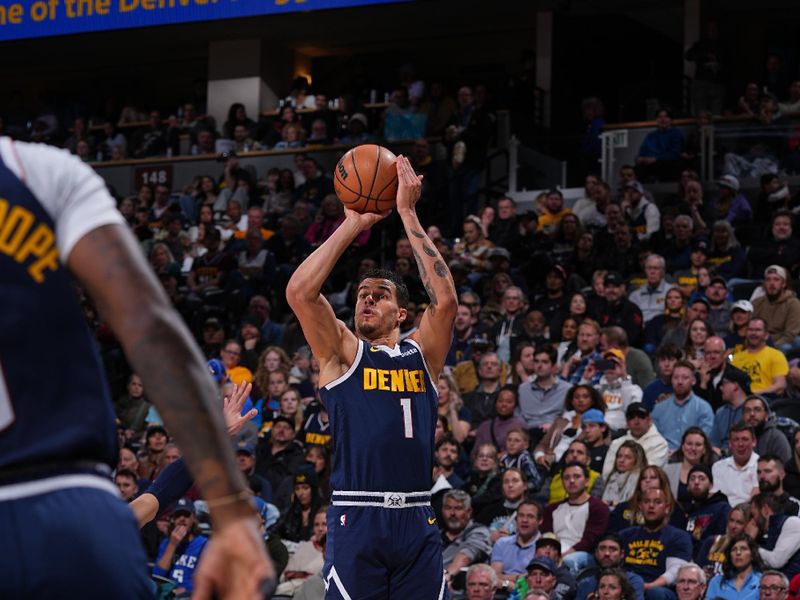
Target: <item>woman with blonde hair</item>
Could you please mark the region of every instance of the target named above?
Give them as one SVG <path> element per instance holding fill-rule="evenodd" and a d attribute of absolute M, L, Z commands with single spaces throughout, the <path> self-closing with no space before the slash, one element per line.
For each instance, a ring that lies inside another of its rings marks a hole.
<path fill-rule="evenodd" d="M 661 489 L 667 503 L 670 507 L 671 514 L 669 524 L 681 529 L 685 528 L 685 516 L 681 509 L 676 510 L 677 503 L 671 490 L 669 480 L 663 469 L 654 465 L 647 465 L 641 472 L 634 492 L 629 501 L 621 501 L 611 512 L 607 529 L 609 531 L 618 531 L 627 527 L 644 524 L 644 520 L 641 508 L 645 490 L 653 488 Z"/>
<path fill-rule="evenodd" d="M 702 541 L 696 551 L 696 561 L 708 573 L 715 575 L 722 574 L 726 559 L 726 553 L 733 539 L 743 534 L 750 519 L 750 503 L 740 503 L 732 508 L 728 515 L 725 534 L 709 537 Z"/>
<path fill-rule="evenodd" d="M 438 415 L 446 418 L 451 431 L 456 440 L 461 444 L 465 440 L 469 432 L 471 424 L 471 416 L 468 409 L 465 408 L 459 390 L 458 386 L 453 376 L 447 373 L 441 373 L 439 377 L 437 386 L 438 396 Z"/>

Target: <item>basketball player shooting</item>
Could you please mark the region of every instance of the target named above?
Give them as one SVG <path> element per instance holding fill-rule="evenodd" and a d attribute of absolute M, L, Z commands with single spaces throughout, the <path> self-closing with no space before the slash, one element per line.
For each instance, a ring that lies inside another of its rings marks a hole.
<path fill-rule="evenodd" d="M 391 271 L 376 270 L 365 273 L 358 283 L 354 333 L 338 320 L 320 290 L 341 255 L 360 233 L 390 214 L 362 214 L 345 208 L 345 221 L 296 271 L 287 286 L 287 298 L 320 365 L 320 395 L 329 413 L 335 447 L 331 482 L 333 490 L 328 519 L 327 553 L 323 572 L 327 590 L 326 599 L 407 598 L 438 600 L 447 597 L 440 537 L 430 499 L 437 404 L 436 384 L 451 342 L 457 298 L 454 284 L 446 264 L 421 226 L 414 209 L 421 192 L 421 181 L 405 157 L 399 156 L 396 164 L 398 179 L 397 210 L 411 244 L 421 277 L 430 300 L 417 331 L 400 343 L 399 327 L 407 315 L 408 292 L 400 277 Z"/>

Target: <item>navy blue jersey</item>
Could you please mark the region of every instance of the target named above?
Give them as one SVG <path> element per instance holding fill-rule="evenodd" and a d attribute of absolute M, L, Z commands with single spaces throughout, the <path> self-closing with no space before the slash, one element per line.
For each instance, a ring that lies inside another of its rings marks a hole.
<path fill-rule="evenodd" d="M 428 372 L 419 347 L 413 340 L 404 340 L 394 349 L 360 341 L 353 365 L 345 374 L 319 391 L 328 412 L 334 443 L 331 483 L 333 490 L 414 492 L 430 490 L 433 464 L 434 438 L 438 404 L 438 394 Z"/>
<path fill-rule="evenodd" d="M 39 145 L 15 143 L 0 137 L 0 333 L 0 469 L 56 461 L 86 460 L 116 463 L 114 415 L 101 362 L 64 262 L 75 243 L 87 232 L 98 226 L 122 221 L 101 179 L 90 169 L 63 151 Z"/>

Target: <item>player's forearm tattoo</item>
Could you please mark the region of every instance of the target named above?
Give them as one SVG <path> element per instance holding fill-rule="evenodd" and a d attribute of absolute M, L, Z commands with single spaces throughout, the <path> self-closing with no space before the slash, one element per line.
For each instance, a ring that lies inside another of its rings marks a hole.
<path fill-rule="evenodd" d="M 423 281 L 427 280 L 428 276 L 427 274 L 427 270 L 424 263 L 416 249 L 412 248 L 412 252 L 420 272 Z"/>
<path fill-rule="evenodd" d="M 423 250 L 425 254 L 431 257 L 435 258 L 439 255 L 438 254 L 435 249 L 432 248 L 426 244 L 423 243 Z"/>
<path fill-rule="evenodd" d="M 437 260 L 434 265 L 434 270 L 437 275 L 442 278 L 446 278 L 448 275 L 448 270 L 443 261 L 441 260 Z"/>
<path fill-rule="evenodd" d="M 429 280 L 424 282 L 424 287 L 430 299 L 430 303 L 428 307 L 428 311 L 430 312 L 431 316 L 435 315 L 437 304 L 438 306 L 438 301 L 436 293 Z"/>
<path fill-rule="evenodd" d="M 427 236 L 424 233 L 411 229 L 411 233 L 416 237 L 422 239 L 423 239 Z"/>

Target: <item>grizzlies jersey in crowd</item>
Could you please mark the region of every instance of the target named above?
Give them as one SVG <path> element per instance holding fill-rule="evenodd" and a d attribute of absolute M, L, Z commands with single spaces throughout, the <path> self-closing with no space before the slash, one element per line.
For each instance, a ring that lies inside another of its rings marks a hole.
<path fill-rule="evenodd" d="M 110 464 L 117 462 L 114 417 L 101 362 L 66 267 L 67 259 L 76 242 L 92 229 L 111 223 L 124 223 L 100 177 L 78 159 L 61 150 L 42 145 L 12 142 L 8 137 L 0 140 L 0 333 L 0 470 L 60 461 L 98 461 Z"/>
<path fill-rule="evenodd" d="M 415 492 L 430 490 L 433 464 L 434 438 L 438 404 L 438 394 L 428 372 L 419 346 L 412 340 L 405 340 L 393 349 L 359 340 L 358 350 L 351 368 L 343 375 L 320 390 L 320 395 L 328 412 L 334 443 L 333 467 L 330 484 L 334 490 Z"/>

